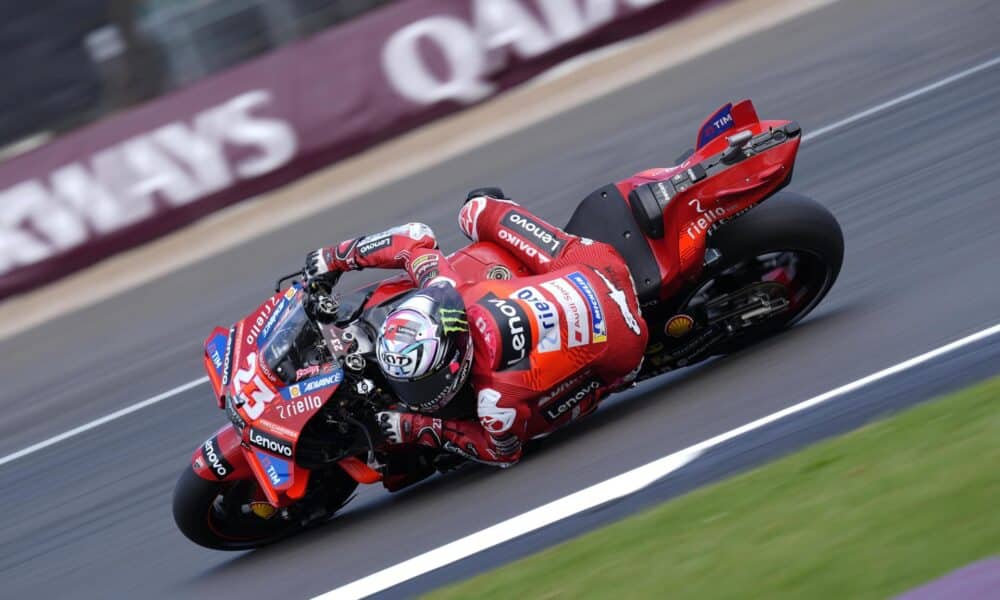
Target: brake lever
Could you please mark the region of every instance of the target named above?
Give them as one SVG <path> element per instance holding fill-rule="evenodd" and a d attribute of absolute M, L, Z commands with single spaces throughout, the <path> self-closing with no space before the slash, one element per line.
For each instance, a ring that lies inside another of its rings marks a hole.
<path fill-rule="evenodd" d="M 295 272 L 281 277 L 277 281 L 275 288 L 275 293 L 280 292 L 282 284 L 287 281 L 294 278 L 305 278 L 305 270 L 300 270 Z"/>

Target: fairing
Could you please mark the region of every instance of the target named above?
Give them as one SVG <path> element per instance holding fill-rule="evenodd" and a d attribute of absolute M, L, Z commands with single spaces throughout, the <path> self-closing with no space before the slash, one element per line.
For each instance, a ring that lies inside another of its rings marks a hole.
<path fill-rule="evenodd" d="M 191 459 L 192 467 L 197 474 L 204 479 L 212 481 L 235 481 L 252 477 L 241 444 L 241 437 L 234 428 L 228 425 L 223 425 L 213 435 L 194 451 Z"/>
<path fill-rule="evenodd" d="M 308 324 L 302 307 L 303 291 L 296 285 L 273 296 L 228 331 L 217 327 L 205 342 L 205 366 L 220 406 L 226 410 L 232 424 L 226 428 L 237 441 L 226 455 L 228 462 L 236 461 L 246 467 L 239 474 L 244 478 L 255 476 L 269 501 L 276 506 L 285 506 L 302 497 L 308 483 L 309 471 L 294 463 L 295 449 L 300 433 L 308 421 L 334 393 L 343 379 L 343 372 L 335 362 L 316 366 L 299 380 L 295 380 L 298 373 L 275 374 L 275 365 L 287 365 Z"/>

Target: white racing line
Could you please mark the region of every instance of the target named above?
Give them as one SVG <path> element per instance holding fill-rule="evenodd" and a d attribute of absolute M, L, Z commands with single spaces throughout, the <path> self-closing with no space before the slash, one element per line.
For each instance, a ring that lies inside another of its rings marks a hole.
<path fill-rule="evenodd" d="M 180 394 L 201 385 L 209 382 L 209 378 L 205 376 L 176 387 L 146 400 L 126 407 L 80 426 L 79 426 L 0 458 L 0 466 L 14 461 L 22 457 L 26 456 L 117 419 Z"/>
<path fill-rule="evenodd" d="M 834 132 L 838 130 L 959 81 L 1000 64 L 999 56 L 882 103 L 825 126 L 804 135 L 801 141 L 806 142 Z M 165 400 L 208 382 L 208 377 L 202 377 L 179 386 L 148 399 L 99 418 L 0 458 L 1 466 L 46 448 L 144 408 Z"/>
<path fill-rule="evenodd" d="M 937 90 L 1000 64 L 1000 55 L 991 59 L 917 89 L 828 125 L 812 131 L 804 135 L 801 141 L 805 142 L 820 137 L 917 98 Z"/>

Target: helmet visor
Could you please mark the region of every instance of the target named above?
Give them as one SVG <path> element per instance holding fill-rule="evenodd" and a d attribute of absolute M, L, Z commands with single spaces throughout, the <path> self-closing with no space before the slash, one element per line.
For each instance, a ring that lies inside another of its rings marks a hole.
<path fill-rule="evenodd" d="M 472 362 L 471 347 L 462 352 L 456 349 L 440 368 L 418 379 L 398 379 L 387 376 L 386 381 L 398 399 L 410 409 L 425 412 L 437 410 L 445 406 L 460 389 L 468 377 Z M 471 346 L 471 337 L 467 343 Z"/>

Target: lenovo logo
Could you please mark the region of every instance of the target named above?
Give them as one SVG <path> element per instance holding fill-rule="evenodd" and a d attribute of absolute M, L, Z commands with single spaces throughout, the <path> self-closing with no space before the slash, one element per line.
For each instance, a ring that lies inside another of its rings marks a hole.
<path fill-rule="evenodd" d="M 249 442 L 253 445 L 269 452 L 291 458 L 293 454 L 292 446 L 287 442 L 280 440 L 258 430 L 251 428 L 249 434 Z"/>

